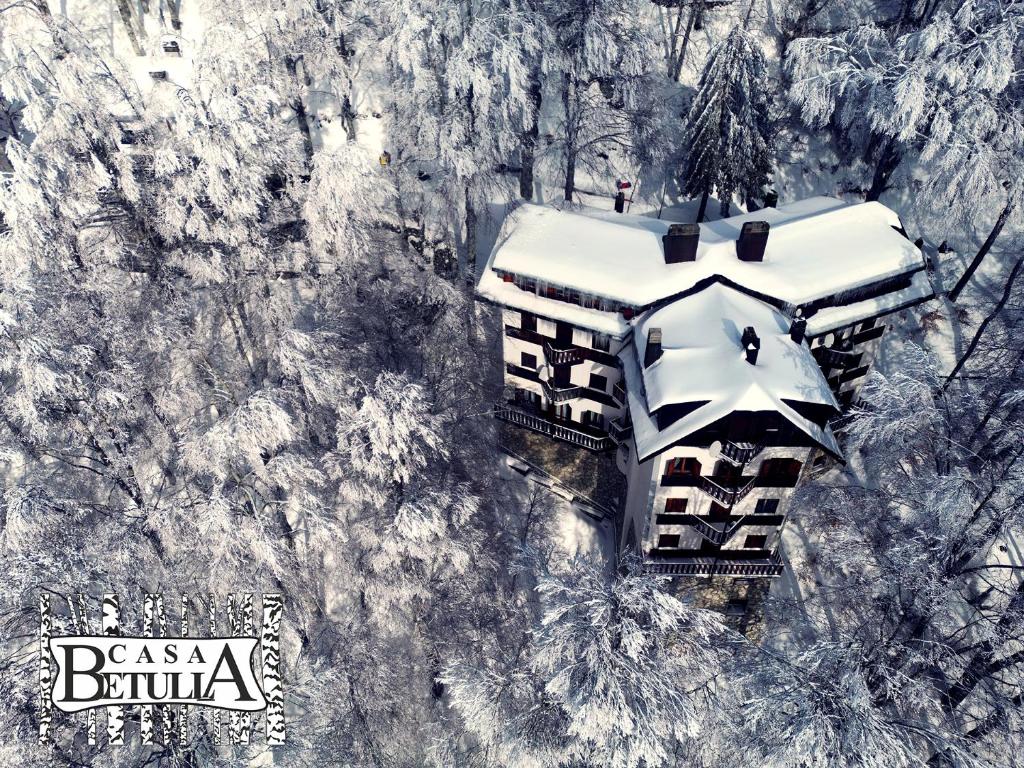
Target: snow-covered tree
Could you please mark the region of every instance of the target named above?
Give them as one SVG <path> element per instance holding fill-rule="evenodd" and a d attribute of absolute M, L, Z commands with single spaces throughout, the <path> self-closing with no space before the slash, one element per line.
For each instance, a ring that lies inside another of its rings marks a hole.
<path fill-rule="evenodd" d="M 790 96 L 809 127 L 835 126 L 848 146 L 860 149 L 875 165 L 866 199 L 877 200 L 889 185 L 894 171 L 905 157 L 913 158 L 927 173 L 923 196 L 945 215 L 951 211 L 963 221 L 976 221 L 979 210 L 989 209 L 993 215 L 991 233 L 950 295 L 955 300 L 1012 216 L 1020 210 L 1024 127 L 1019 71 L 1024 57 L 1021 32 L 1024 14 L 1019 4 L 987 0 L 972 0 L 955 9 L 932 12 L 922 28 L 865 24 L 830 36 L 801 38 L 790 46 L 786 66 L 792 81 Z"/>
<path fill-rule="evenodd" d="M 702 197 L 697 220 L 702 220 L 709 195 L 714 191 L 720 199 L 722 216 L 728 216 L 733 195 L 738 193 L 744 201 L 759 198 L 768 180 L 772 162 L 772 133 L 764 57 L 753 38 L 747 31 L 737 28 L 711 52 L 684 121 L 683 132 L 687 159 L 682 186 L 688 194 Z"/>
<path fill-rule="evenodd" d="M 663 590 L 665 580 L 628 565 L 626 574 L 612 579 L 601 565 L 578 559 L 564 573 L 543 575 L 535 585 L 540 602 L 539 621 L 520 652 L 503 665 L 483 669 L 457 664 L 445 676 L 453 701 L 472 733 L 501 756 L 505 765 L 558 765 L 578 762 L 629 768 L 667 764 L 677 743 L 697 738 L 706 717 L 705 709 L 721 667 L 727 633 L 716 614 L 690 607 Z"/>

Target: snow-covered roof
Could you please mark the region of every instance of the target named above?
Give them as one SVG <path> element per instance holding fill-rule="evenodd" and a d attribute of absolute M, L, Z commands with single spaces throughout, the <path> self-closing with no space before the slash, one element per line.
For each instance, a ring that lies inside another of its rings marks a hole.
<path fill-rule="evenodd" d="M 831 431 L 820 427 L 798 413 L 785 400 L 828 406 L 838 411 L 838 405 L 820 369 L 805 343 L 796 344 L 789 335 L 790 321 L 772 306 L 719 283 L 641 317 L 634 327 L 633 343 L 620 353 L 627 382 L 627 390 L 637 452 L 642 459 L 660 451 L 696 431 L 736 411 L 777 411 L 820 445 L 838 456 L 839 450 Z M 653 413 L 669 404 L 705 403 L 660 431 Z M 662 355 L 648 367 L 641 368 L 650 329 L 662 329 Z M 753 326 L 761 344 L 755 365 L 747 362 L 741 339 L 743 328 Z"/>
<path fill-rule="evenodd" d="M 629 332 L 630 326 L 620 313 L 601 311 L 543 297 L 519 288 L 512 283 L 503 282 L 491 268 L 488 262 L 477 286 L 477 295 L 501 305 L 533 313 L 543 317 L 567 322 L 579 327 L 622 338 Z"/>
<path fill-rule="evenodd" d="M 935 295 L 926 271 L 919 271 L 912 276 L 910 285 L 906 288 L 890 292 L 875 298 L 842 306 L 830 307 L 820 310 L 807 320 L 807 335 L 815 336 L 862 321 L 866 319 L 894 312 L 921 302 Z"/>
<path fill-rule="evenodd" d="M 800 304 L 916 269 L 922 265 L 922 255 L 914 245 L 892 228 L 901 226 L 897 214 L 878 202 L 849 205 L 835 198 L 816 197 L 775 208 L 771 208 L 702 224 L 696 261 L 665 264 L 661 239 L 671 222 L 647 217 L 583 209 L 569 212 L 538 205 L 523 205 L 515 214 L 508 236 L 497 244 L 487 267 L 530 277 L 641 307 L 686 291 L 709 277 L 720 276 L 749 290 L 792 304 Z M 767 220 L 771 227 L 763 262 L 744 262 L 737 259 L 735 243 L 744 222 Z"/>

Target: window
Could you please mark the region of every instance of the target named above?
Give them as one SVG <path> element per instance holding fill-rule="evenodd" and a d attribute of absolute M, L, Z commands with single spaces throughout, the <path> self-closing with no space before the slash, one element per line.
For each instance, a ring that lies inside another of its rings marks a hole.
<path fill-rule="evenodd" d="M 767 535 L 750 535 L 746 537 L 743 545 L 745 549 L 766 549 Z"/>
<path fill-rule="evenodd" d="M 659 525 L 681 525 L 688 524 L 688 516 L 681 514 L 664 514 L 658 513 L 655 522 Z"/>
<path fill-rule="evenodd" d="M 760 485 L 767 487 L 794 487 L 797 483 L 802 465 L 799 461 L 789 458 L 771 458 L 763 461 L 760 468 L 759 475 Z"/>
<path fill-rule="evenodd" d="M 607 388 L 607 377 L 593 373 L 591 373 L 589 381 L 589 388 L 603 392 L 605 392 Z"/>
<path fill-rule="evenodd" d="M 658 549 L 671 549 L 678 548 L 680 539 L 680 535 L 676 534 L 663 534 L 659 536 L 658 543 Z"/>
<path fill-rule="evenodd" d="M 574 290 L 570 290 L 568 294 L 568 302 L 572 304 L 579 305 L 581 304 L 581 296 L 579 292 Z"/>
<path fill-rule="evenodd" d="M 525 331 L 536 332 L 537 328 L 536 316 L 527 312 L 521 312 L 521 329 Z"/>
<path fill-rule="evenodd" d="M 531 370 L 536 370 L 538 366 L 536 355 L 525 353 L 521 353 L 521 367 Z"/>
<path fill-rule="evenodd" d="M 727 616 L 743 616 L 746 614 L 747 606 L 747 600 L 743 598 L 733 598 L 728 601 L 725 612 Z"/>
<path fill-rule="evenodd" d="M 598 429 L 605 429 L 605 418 L 601 413 L 587 410 L 583 412 L 582 418 L 584 424 Z"/>
<path fill-rule="evenodd" d="M 764 498 L 758 500 L 755 507 L 755 514 L 768 514 L 770 515 L 777 514 L 780 500 L 773 498 Z"/>
<path fill-rule="evenodd" d="M 696 476 L 700 475 L 701 469 L 701 464 L 697 459 L 690 457 L 683 457 L 669 460 L 666 466 L 665 473 L 668 476 Z"/>
<path fill-rule="evenodd" d="M 687 498 L 667 498 L 665 505 L 665 512 L 670 513 L 681 513 L 686 511 L 688 502 Z"/>
<path fill-rule="evenodd" d="M 610 348 L 610 340 L 609 336 L 602 334 L 594 333 L 592 337 L 592 345 L 595 350 L 608 352 Z"/>

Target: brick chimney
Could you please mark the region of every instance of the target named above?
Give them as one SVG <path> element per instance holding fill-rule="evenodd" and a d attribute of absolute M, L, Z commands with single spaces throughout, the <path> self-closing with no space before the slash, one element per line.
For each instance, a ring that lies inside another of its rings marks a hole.
<path fill-rule="evenodd" d="M 650 328 L 648 332 L 646 348 L 644 358 L 644 368 L 648 367 L 660 358 L 662 354 L 662 328 Z"/>
<path fill-rule="evenodd" d="M 741 337 L 741 343 L 744 349 L 747 362 L 752 365 L 756 365 L 760 344 L 760 340 L 753 327 L 749 326 L 745 328 Z"/>
<path fill-rule="evenodd" d="M 673 224 L 669 226 L 668 233 L 662 237 L 665 263 L 670 264 L 695 261 L 700 235 L 700 226 L 696 224 Z"/>
<path fill-rule="evenodd" d="M 768 239 L 770 227 L 769 223 L 765 221 L 751 221 L 743 224 L 740 236 L 736 243 L 737 255 L 739 260 L 749 262 L 759 262 L 763 261 L 765 251 Z"/>

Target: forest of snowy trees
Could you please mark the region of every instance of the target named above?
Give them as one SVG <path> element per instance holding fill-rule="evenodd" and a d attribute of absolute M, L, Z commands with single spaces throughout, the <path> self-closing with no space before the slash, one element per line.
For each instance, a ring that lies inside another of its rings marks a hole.
<path fill-rule="evenodd" d="M 146 594 L 284 593 L 282 648 L 290 733 L 272 763 L 288 766 L 922 768 L 1018 767 L 1024 760 L 1024 249 L 1024 3 L 1013 0 L 457 0 L 8 0 L 0 3 L 0 758 L 4 766 L 231 766 L 272 764 L 265 744 L 216 747 L 202 726 L 188 743 L 88 745 L 81 720 L 61 715 L 50 745 L 38 746 L 38 599 L 116 592 L 132 617 Z M 799 600 L 773 599 L 764 636 L 750 640 L 629 560 L 616 564 L 561 552 L 543 523 L 546 500 L 508 494 L 497 479 L 495 310 L 472 300 L 474 279 L 507 212 L 523 200 L 611 208 L 616 179 L 630 180 L 635 209 L 692 203 L 702 219 L 814 194 L 885 201 L 922 240 L 943 294 L 904 318 L 843 431 L 848 461 L 800 490 L 800 530 L 825 532 L 828 543 L 792 564 L 810 584 Z M 163 65 L 172 38 L 186 54 Z"/>

